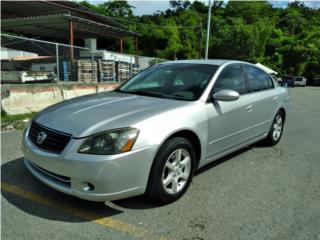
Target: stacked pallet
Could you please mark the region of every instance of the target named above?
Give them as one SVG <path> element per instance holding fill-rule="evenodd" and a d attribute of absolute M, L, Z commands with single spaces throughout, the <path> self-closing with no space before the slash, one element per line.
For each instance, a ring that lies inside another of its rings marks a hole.
<path fill-rule="evenodd" d="M 72 61 L 70 61 L 68 66 L 70 67 L 66 68 L 66 73 L 68 77 L 67 76 L 66 81 L 78 81 L 78 71 L 77 67 L 76 60 Z"/>
<path fill-rule="evenodd" d="M 72 64 L 71 75 L 74 75 L 75 79 L 80 82 L 97 82 L 98 79 L 97 74 L 97 62 L 92 60 L 86 60 L 80 59 L 82 60 L 75 60 Z"/>
<path fill-rule="evenodd" d="M 70 79 L 71 71 L 70 61 L 62 61 L 62 68 L 59 68 L 63 70 L 61 71 L 60 72 L 60 80 L 67 81 L 71 80 Z"/>
<path fill-rule="evenodd" d="M 128 80 L 130 77 L 130 64 L 125 62 L 118 62 L 118 72 L 117 70 L 118 76 L 118 81 L 122 82 Z"/>
<path fill-rule="evenodd" d="M 112 60 L 99 60 L 98 63 L 99 77 L 99 81 L 105 82 L 106 81 L 115 81 L 116 79 L 116 73 L 115 62 Z"/>

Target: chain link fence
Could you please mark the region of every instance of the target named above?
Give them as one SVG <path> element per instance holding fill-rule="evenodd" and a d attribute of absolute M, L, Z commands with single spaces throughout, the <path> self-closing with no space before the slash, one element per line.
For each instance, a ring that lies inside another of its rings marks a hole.
<path fill-rule="evenodd" d="M 149 57 L 122 54 L 103 50 L 94 50 L 87 48 L 73 46 L 23 37 L 1 34 L 1 84 L 16 83 L 42 83 L 68 81 L 69 82 L 120 82 L 125 81 L 142 70 L 156 64 L 167 60 Z"/>

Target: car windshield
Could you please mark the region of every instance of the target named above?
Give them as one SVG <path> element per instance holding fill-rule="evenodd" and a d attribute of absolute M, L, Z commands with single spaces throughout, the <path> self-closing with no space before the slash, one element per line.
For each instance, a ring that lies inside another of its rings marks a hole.
<path fill-rule="evenodd" d="M 175 63 L 173 64 L 160 64 L 145 70 L 123 84 L 114 91 L 126 93 L 163 98 L 176 99 L 181 100 L 192 101 L 196 100 L 200 97 L 213 75 L 217 71 L 218 66 L 210 64 Z"/>

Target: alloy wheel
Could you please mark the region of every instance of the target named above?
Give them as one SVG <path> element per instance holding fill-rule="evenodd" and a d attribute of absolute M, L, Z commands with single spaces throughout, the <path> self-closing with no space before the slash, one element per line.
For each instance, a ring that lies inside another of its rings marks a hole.
<path fill-rule="evenodd" d="M 282 117 L 279 113 L 276 117 L 276 118 L 273 125 L 273 129 L 272 136 L 275 141 L 277 141 L 280 137 L 282 132 L 283 124 Z"/>
<path fill-rule="evenodd" d="M 190 176 L 191 170 L 191 157 L 187 150 L 183 149 L 176 149 L 175 151 L 171 153 L 169 157 L 167 158 L 166 163 L 163 170 L 162 177 L 162 183 L 165 190 L 168 194 L 174 194 L 178 193 L 183 190 Z"/>

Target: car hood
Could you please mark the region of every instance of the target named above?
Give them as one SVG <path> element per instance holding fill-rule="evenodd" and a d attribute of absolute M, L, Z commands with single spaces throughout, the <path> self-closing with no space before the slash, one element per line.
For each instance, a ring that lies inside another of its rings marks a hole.
<path fill-rule="evenodd" d="M 88 95 L 64 101 L 47 108 L 39 113 L 35 119 L 35 121 L 47 127 L 63 132 L 71 134 L 77 138 L 85 137 L 102 131 L 124 127 L 128 127 L 147 118 L 182 106 L 188 104 L 188 102 L 175 100 L 127 94 L 112 92 L 103 92 L 101 93 Z"/>

